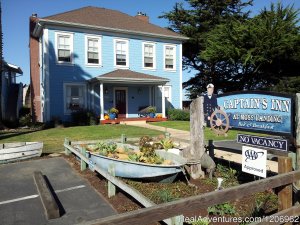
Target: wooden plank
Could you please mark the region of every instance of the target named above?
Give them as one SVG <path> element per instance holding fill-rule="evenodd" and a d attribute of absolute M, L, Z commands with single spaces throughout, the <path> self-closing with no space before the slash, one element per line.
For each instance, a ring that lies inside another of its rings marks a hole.
<path fill-rule="evenodd" d="M 183 199 L 178 200 L 171 202 L 166 203 L 135 211 L 108 217 L 92 221 L 86 224 L 101 225 L 111 225 L 116 224 L 131 225 L 150 224 L 154 222 L 160 221 L 166 218 L 170 218 L 175 216 L 184 214 L 192 212 L 201 209 L 205 209 L 210 206 L 233 200 L 247 196 L 257 192 L 265 191 L 265 190 L 273 188 L 292 183 L 300 179 L 300 171 L 294 171 L 284 174 L 278 175 L 268 178 L 252 182 L 249 183 L 215 192 L 211 192 L 201 195 L 193 196 Z"/>
<path fill-rule="evenodd" d="M 288 219 L 294 220 L 295 222 L 299 222 L 299 219 L 295 218 L 300 215 L 300 205 L 297 205 L 279 212 L 270 216 L 264 218 L 259 222 L 257 222 L 249 224 L 250 225 L 279 225 L 285 223 L 283 222 L 288 222 Z M 293 222 L 292 220 L 291 222 Z"/>
<path fill-rule="evenodd" d="M 87 166 L 87 163 L 83 160 L 81 158 L 81 168 L 80 166 L 81 170 L 82 171 L 86 170 Z M 86 152 L 85 148 L 81 148 L 81 154 L 85 156 L 86 156 Z"/>
<path fill-rule="evenodd" d="M 60 217 L 59 206 L 58 208 L 57 202 L 56 202 L 52 192 L 47 184 L 41 171 L 35 171 L 33 175 L 34 181 L 36 185 L 42 204 L 45 211 L 45 216 L 46 214 L 47 219 L 55 219 Z"/>
<path fill-rule="evenodd" d="M 278 194 L 278 210 L 281 211 L 292 207 L 292 196 L 293 192 L 292 188 L 292 184 L 290 184 L 277 188 L 279 189 Z M 292 171 L 292 159 L 288 157 L 278 157 L 278 170 L 279 174 L 284 174 Z M 287 225 L 292 224 L 290 223 L 284 223 Z"/>
<path fill-rule="evenodd" d="M 203 101 L 203 97 L 199 97 L 195 99 L 191 102 L 190 109 L 190 122 L 191 120 L 190 127 L 190 148 L 187 156 L 189 160 L 198 161 L 200 162 L 200 160 L 202 156 L 205 152 L 204 133 L 204 122 Z M 193 179 L 197 179 L 204 176 L 205 175 L 201 168 L 201 164 L 199 163 L 200 164 L 195 164 L 191 165 L 191 172 L 190 174 Z"/>
<path fill-rule="evenodd" d="M 116 187 L 112 182 L 108 181 L 108 197 L 110 198 L 114 196 L 115 196 L 116 192 Z M 110 164 L 108 168 L 108 172 L 111 176 L 115 176 L 115 168 L 114 164 Z"/>

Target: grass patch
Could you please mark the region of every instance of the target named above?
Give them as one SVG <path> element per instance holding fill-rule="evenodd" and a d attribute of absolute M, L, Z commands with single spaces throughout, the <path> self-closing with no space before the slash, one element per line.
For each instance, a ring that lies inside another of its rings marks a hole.
<path fill-rule="evenodd" d="M 122 134 L 126 134 L 127 137 L 140 137 L 145 135 L 154 136 L 162 134 L 162 132 L 138 127 L 122 125 L 102 125 L 100 126 L 83 126 L 63 128 L 54 128 L 37 131 L 32 131 L 13 133 L 6 132 L 0 134 L 0 143 L 15 142 L 21 142 L 40 141 L 44 142 L 43 153 L 48 153 L 59 152 L 63 150 L 63 146 L 64 138 L 67 137 L 71 140 L 95 140 L 112 139 L 119 138 Z"/>

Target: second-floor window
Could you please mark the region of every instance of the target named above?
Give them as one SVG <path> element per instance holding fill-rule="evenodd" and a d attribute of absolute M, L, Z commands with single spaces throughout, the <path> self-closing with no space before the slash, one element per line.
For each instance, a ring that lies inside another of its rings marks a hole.
<path fill-rule="evenodd" d="M 128 41 L 126 40 L 115 40 L 115 65 L 119 67 L 127 67 L 129 66 L 128 57 Z"/>
<path fill-rule="evenodd" d="M 94 36 L 86 36 L 86 57 L 87 57 L 86 61 L 88 65 L 100 65 L 101 63 L 101 50 L 100 52 L 101 44 L 100 40 L 101 41 L 100 37 Z"/>
<path fill-rule="evenodd" d="M 175 67 L 175 46 L 170 45 L 166 45 L 164 49 L 164 68 L 167 70 L 173 70 L 177 69 Z"/>
<path fill-rule="evenodd" d="M 73 40 L 73 36 L 72 34 L 64 33 L 57 33 L 57 61 L 60 63 L 72 63 L 72 56 Z"/>
<path fill-rule="evenodd" d="M 155 67 L 155 45 L 150 43 L 143 43 L 143 67 L 149 69 L 154 69 Z"/>

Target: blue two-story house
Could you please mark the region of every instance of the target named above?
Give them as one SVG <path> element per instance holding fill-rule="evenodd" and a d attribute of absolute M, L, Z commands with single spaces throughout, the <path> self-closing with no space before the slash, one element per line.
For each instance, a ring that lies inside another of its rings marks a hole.
<path fill-rule="evenodd" d="M 49 121 L 55 117 L 65 121 L 70 120 L 72 111 L 80 109 L 89 109 L 98 114 L 102 119 L 111 107 L 119 109 L 119 117 L 133 118 L 138 116 L 138 111 L 147 106 L 155 106 L 158 113 L 165 117 L 167 107 L 182 108 L 182 42 L 188 38 L 179 34 L 149 23 L 149 17 L 139 12 L 137 16 L 131 16 L 118 11 L 103 8 L 91 7 L 85 7 L 78 9 L 42 18 L 34 15 L 30 17 L 30 58 L 32 113 L 36 121 L 45 122 Z"/>

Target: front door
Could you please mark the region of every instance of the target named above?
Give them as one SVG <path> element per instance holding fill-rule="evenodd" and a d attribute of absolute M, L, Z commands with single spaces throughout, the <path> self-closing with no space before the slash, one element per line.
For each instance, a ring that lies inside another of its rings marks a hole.
<path fill-rule="evenodd" d="M 126 90 L 115 90 L 115 106 L 119 111 L 119 115 L 117 115 L 121 118 L 127 117 L 126 116 Z"/>

